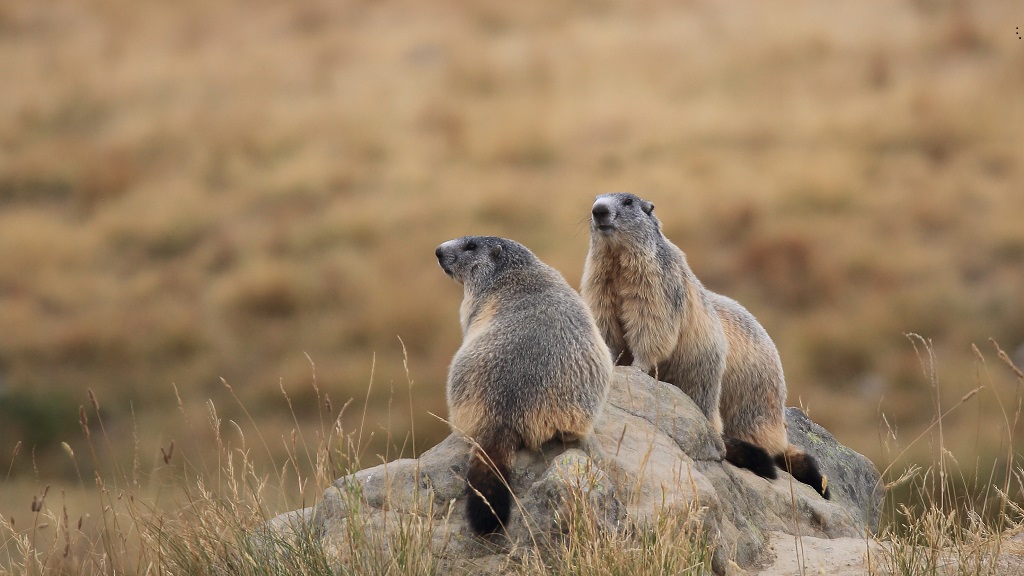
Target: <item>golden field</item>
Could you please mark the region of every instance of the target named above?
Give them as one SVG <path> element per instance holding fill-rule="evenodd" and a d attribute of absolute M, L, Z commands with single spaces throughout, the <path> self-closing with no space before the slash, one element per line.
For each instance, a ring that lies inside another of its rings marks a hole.
<path fill-rule="evenodd" d="M 331 398 L 333 411 L 354 397 L 344 422 L 394 442 L 366 438 L 367 453 L 423 450 L 446 435 L 444 390 L 447 363 L 460 342 L 457 310 L 462 291 L 438 269 L 432 250 L 444 240 L 470 233 L 515 237 L 578 285 L 588 244 L 587 219 L 593 195 L 625 189 L 654 201 L 668 237 L 682 248 L 705 285 L 743 301 L 775 338 L 785 363 L 790 398 L 845 443 L 885 467 L 908 447 L 908 462 L 934 458 L 929 442 L 911 443 L 942 412 L 978 386 L 984 387 L 943 420 L 944 443 L 969 473 L 1005 469 L 1009 442 L 1022 433 L 1013 416 L 1024 391 L 990 340 L 1018 358 L 1024 354 L 1024 44 L 1024 5 L 1014 2 L 852 0 L 777 4 L 738 2 L 423 2 L 15 0 L 0 4 L 0 471 L 0 516 L 24 516 L 44 485 L 91 488 L 92 471 L 73 462 L 61 445 L 85 453 L 78 406 L 93 414 L 92 389 L 108 439 L 103 457 L 160 470 L 161 450 L 177 442 L 169 467 L 200 466 L 209 434 L 192 430 L 213 401 L 225 421 L 250 422 L 267 440 L 267 458 L 286 455 L 293 429 L 312 435 L 325 409 L 312 382 Z"/>

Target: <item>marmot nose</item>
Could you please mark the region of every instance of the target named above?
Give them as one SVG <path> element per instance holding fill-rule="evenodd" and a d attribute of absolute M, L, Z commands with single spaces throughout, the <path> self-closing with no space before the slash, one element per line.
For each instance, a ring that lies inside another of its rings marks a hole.
<path fill-rule="evenodd" d="M 443 258 L 443 254 L 444 254 L 442 247 L 438 246 L 435 251 L 435 255 L 439 261 Z"/>
<path fill-rule="evenodd" d="M 609 207 L 606 204 L 602 203 L 601 204 L 597 204 L 592 208 L 592 213 L 595 218 L 601 218 L 605 217 L 609 215 L 610 211 Z"/>

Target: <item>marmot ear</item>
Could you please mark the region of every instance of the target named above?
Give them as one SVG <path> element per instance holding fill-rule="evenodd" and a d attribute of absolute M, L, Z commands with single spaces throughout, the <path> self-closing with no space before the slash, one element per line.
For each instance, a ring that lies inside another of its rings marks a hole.
<path fill-rule="evenodd" d="M 642 209 L 646 214 L 650 215 L 654 210 L 655 206 L 652 202 L 646 201 L 642 201 Z"/>
<path fill-rule="evenodd" d="M 497 258 L 502 252 L 502 246 L 499 244 L 494 244 L 490 250 L 490 254 L 492 258 Z"/>

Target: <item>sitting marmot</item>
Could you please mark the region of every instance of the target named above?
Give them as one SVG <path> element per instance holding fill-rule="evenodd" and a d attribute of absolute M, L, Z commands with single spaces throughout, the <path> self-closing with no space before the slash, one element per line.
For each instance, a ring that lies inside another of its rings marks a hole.
<path fill-rule="evenodd" d="M 629 193 L 599 195 L 592 209 L 591 241 L 582 281 L 582 296 L 589 306 L 617 363 L 629 363 L 685 391 L 724 437 L 729 461 L 769 479 L 776 478 L 775 463 L 829 499 L 828 483 L 812 457 L 788 444 L 784 412 L 786 389 L 779 353 L 770 337 L 753 315 L 735 301 L 706 289 L 689 268 L 684 253 L 663 235 L 653 204 Z"/>
<path fill-rule="evenodd" d="M 537 450 L 545 442 L 559 435 L 567 440 L 588 436 L 607 396 L 613 365 L 611 354 L 584 302 L 559 273 L 517 242 L 497 237 L 464 237 L 440 244 L 435 253 L 444 272 L 464 285 L 464 298 L 460 311 L 463 340 L 450 365 L 447 387 L 450 426 L 474 441 L 467 474 L 468 494 L 466 510 L 469 524 L 479 534 L 492 533 L 508 522 L 512 494 L 508 487 L 510 468 L 519 447 Z"/>

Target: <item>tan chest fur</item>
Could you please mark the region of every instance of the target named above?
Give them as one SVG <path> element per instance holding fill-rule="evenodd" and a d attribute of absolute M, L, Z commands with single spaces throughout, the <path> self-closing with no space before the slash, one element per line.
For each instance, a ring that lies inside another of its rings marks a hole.
<path fill-rule="evenodd" d="M 463 331 L 463 340 L 464 344 L 478 337 L 490 328 L 496 312 L 497 302 L 492 298 L 479 302 L 478 298 L 473 298 L 467 295 L 460 307 L 460 321 Z"/>

